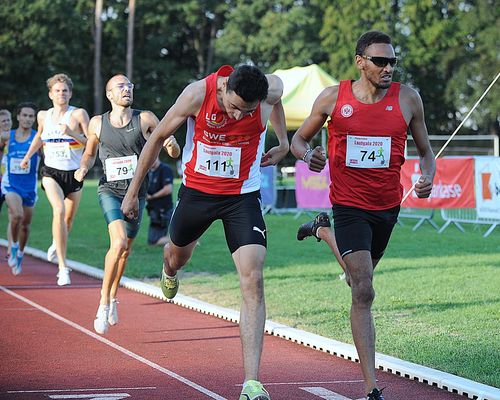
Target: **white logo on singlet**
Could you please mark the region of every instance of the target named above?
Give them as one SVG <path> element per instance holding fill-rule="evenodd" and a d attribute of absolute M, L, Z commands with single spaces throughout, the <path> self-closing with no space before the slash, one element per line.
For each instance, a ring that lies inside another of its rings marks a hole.
<path fill-rule="evenodd" d="M 346 118 L 350 117 L 353 113 L 353 108 L 350 104 L 346 104 L 342 106 L 341 111 L 341 115 Z"/>
<path fill-rule="evenodd" d="M 265 230 L 260 230 L 258 227 L 254 226 L 253 225 L 253 230 L 258 232 L 261 233 L 264 239 L 266 238 L 265 235 L 265 231 L 267 230 L 263 229 Z"/>
<path fill-rule="evenodd" d="M 393 106 L 391 105 L 387 105 L 389 106 L 386 106 L 385 110 L 388 111 L 392 111 L 393 110 Z"/>

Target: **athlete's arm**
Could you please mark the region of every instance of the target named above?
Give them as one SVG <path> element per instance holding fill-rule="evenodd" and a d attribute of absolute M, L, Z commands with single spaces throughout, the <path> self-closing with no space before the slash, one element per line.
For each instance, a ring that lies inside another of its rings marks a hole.
<path fill-rule="evenodd" d="M 140 116 L 141 124 L 141 128 L 144 136 L 147 141 L 151 134 L 158 125 L 159 121 L 155 114 L 150 111 L 143 111 Z M 162 146 L 169 156 L 173 158 L 177 158 L 180 154 L 180 148 L 174 136 L 169 136 L 164 142 Z"/>
<path fill-rule="evenodd" d="M 297 159 L 301 159 L 307 163 L 311 171 L 318 172 L 322 171 L 326 164 L 325 150 L 321 146 L 311 149 L 309 144 L 315 135 L 320 131 L 327 119 L 331 114 L 336 102 L 338 94 L 338 86 L 334 86 L 324 89 L 317 98 L 314 103 L 310 114 L 302 124 L 292 138 L 291 147 L 291 151 Z"/>
<path fill-rule="evenodd" d="M 431 194 L 436 167 L 435 157 L 429 142 L 428 134 L 425 122 L 423 104 L 420 95 L 414 90 L 408 87 L 402 85 L 401 89 L 403 90 L 402 97 L 404 102 L 403 106 L 409 107 L 412 112 L 412 117 L 409 123 L 409 127 L 419 155 L 420 161 L 420 166 L 422 175 L 415 185 L 415 192 L 419 198 L 427 198 Z"/>
<path fill-rule="evenodd" d="M 75 140 L 84 145 L 87 143 L 88 132 L 89 118 L 88 113 L 82 107 L 73 111 L 70 118 L 69 124 L 60 124 L 60 128 L 61 134 L 64 134 L 73 137 Z"/>
<path fill-rule="evenodd" d="M 139 189 L 147 173 L 158 156 L 164 142 L 169 137 L 191 116 L 196 115 L 202 105 L 205 94 L 205 81 L 201 80 L 188 85 L 177 99 L 175 103 L 167 112 L 153 132 L 147 141 L 140 155 L 135 173 L 125 196 L 123 200 L 121 209 L 125 215 L 131 218 L 135 218 L 138 211 L 138 195 Z"/>
<path fill-rule="evenodd" d="M 39 151 L 43 143 L 41 139 L 41 135 L 43 131 L 44 122 L 46 111 L 39 111 L 37 115 L 38 130 L 28 150 L 20 164 L 20 167 L 24 169 L 27 168 L 29 159 L 37 152 Z"/>
<path fill-rule="evenodd" d="M 280 78 L 275 75 L 266 75 L 269 84 L 268 95 L 265 101 L 272 108 L 269 119 L 280 144 L 272 148 L 263 155 L 261 161 L 261 166 L 275 165 L 286 156 L 289 150 L 289 145 L 287 133 L 285 115 L 281 99 L 283 92 L 283 84 Z"/>
<path fill-rule="evenodd" d="M 153 112 L 149 111 L 142 111 L 140 114 L 140 118 L 141 130 L 143 135 L 146 140 L 148 140 L 155 128 L 158 126 L 159 122 L 158 118 L 156 116 Z"/>
<path fill-rule="evenodd" d="M 89 124 L 87 133 L 88 137 L 84 153 L 82 156 L 80 163 L 80 168 L 75 171 L 74 176 L 77 181 L 82 182 L 88 172 L 94 165 L 97 153 L 97 149 L 99 142 L 99 137 L 101 129 L 102 120 L 102 116 L 100 114 L 99 116 L 95 116 L 91 119 Z"/>

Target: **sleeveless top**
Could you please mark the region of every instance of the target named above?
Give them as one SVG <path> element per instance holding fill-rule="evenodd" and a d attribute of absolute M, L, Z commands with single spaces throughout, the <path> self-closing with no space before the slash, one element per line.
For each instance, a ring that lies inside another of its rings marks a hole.
<path fill-rule="evenodd" d="M 400 183 L 400 170 L 404 160 L 404 151 L 407 135 L 407 124 L 401 111 L 399 101 L 400 83 L 392 82 L 383 99 L 373 104 L 366 104 L 357 100 L 352 91 L 352 80 L 341 81 L 337 100 L 328 123 L 328 148 L 331 183 L 330 188 L 330 199 L 333 204 L 352 206 L 368 210 L 385 210 L 399 205 L 402 199 L 403 188 Z"/>
<path fill-rule="evenodd" d="M 76 108 L 70 105 L 58 123 L 53 121 L 53 108 L 47 110 L 44 121 L 43 131 L 41 135 L 41 139 L 43 143 L 44 160 L 44 164 L 52 168 L 64 171 L 71 171 L 80 168 L 80 161 L 84 151 L 85 146 L 70 136 L 61 133 L 59 124 L 69 124 L 71 114 Z"/>
<path fill-rule="evenodd" d="M 100 178 L 98 191 L 112 193 L 119 196 L 125 196 L 136 168 L 139 156 L 146 142 L 141 130 L 140 121 L 140 110 L 132 110 L 132 118 L 126 126 L 119 128 L 112 126 L 110 120 L 109 111 L 102 115 L 101 130 L 99 140 L 99 157 L 103 165 L 104 175 Z M 139 192 L 139 198 L 144 198 L 146 194 L 148 185 L 148 180 L 147 175 L 142 183 Z"/>
<path fill-rule="evenodd" d="M 262 125 L 260 103 L 255 111 L 239 120 L 231 119 L 219 106 L 217 100 L 217 77 L 229 77 L 234 68 L 229 66 L 223 66 L 216 72 L 205 78 L 206 86 L 205 98 L 197 116 L 188 117 L 186 141 L 182 157 L 183 183 L 186 187 L 192 188 L 208 194 L 216 194 L 231 195 L 252 192 L 260 189 L 260 162 L 264 147 L 267 128 Z"/>
<path fill-rule="evenodd" d="M 5 165 L 6 167 L 2 180 L 2 185 L 13 188 L 22 193 L 32 192 L 36 190 L 37 177 L 39 161 L 39 156 L 37 152 L 30 158 L 28 168 L 24 169 L 20 168 L 20 163 L 28 151 L 31 144 L 36 134 L 36 130 L 32 130 L 27 140 L 20 142 L 15 139 L 16 130 L 11 130 L 8 146 L 8 151 L 4 158 L 6 161 Z"/>

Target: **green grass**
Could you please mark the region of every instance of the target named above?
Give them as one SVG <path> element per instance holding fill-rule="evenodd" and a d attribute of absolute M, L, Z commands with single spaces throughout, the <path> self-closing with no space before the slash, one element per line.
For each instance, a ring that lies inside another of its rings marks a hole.
<path fill-rule="evenodd" d="M 462 233 L 452 226 L 440 235 L 428 224 L 412 233 L 412 220 L 403 226 L 397 225 L 386 253 L 376 270 L 374 283 L 377 294 L 373 309 L 377 331 L 377 351 L 386 354 L 448 372 L 500 388 L 500 252 L 500 228 L 486 238 L 481 237 L 487 227 L 464 226 L 467 232 Z M 293 215 L 267 215 L 266 220 L 269 235 L 268 252 L 265 269 L 266 300 L 269 319 L 348 343 L 352 343 L 349 321 L 350 291 L 345 282 L 337 279 L 341 271 L 324 243 L 308 240 L 298 243 L 295 238 L 297 226 L 311 217 L 303 214 L 296 221 Z M 191 261 L 182 270 L 180 292 L 222 306 L 239 309 L 240 297 L 237 274 L 225 242 L 221 223 L 217 221 L 204 235 Z M 90 180 L 85 186 L 82 203 L 71 234 L 68 249 L 69 258 L 102 268 L 103 259 L 109 243 L 106 226 L 97 202 L 96 183 Z M 147 220 L 145 215 L 143 226 L 135 243 L 126 272 L 126 276 L 142 279 L 159 277 L 162 259 L 162 248 L 146 246 Z M 40 191 L 40 200 L 36 207 L 29 246 L 46 249 L 51 243 L 51 211 L 44 194 Z M 0 232 L 5 233 L 6 213 L 4 208 L 0 223 Z"/>

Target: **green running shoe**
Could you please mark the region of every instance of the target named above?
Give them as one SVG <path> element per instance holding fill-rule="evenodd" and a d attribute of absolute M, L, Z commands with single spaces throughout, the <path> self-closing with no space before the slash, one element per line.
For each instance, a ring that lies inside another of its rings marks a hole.
<path fill-rule="evenodd" d="M 177 276 L 171 278 L 167 276 L 163 268 L 162 269 L 162 276 L 160 284 L 161 289 L 163 293 L 167 299 L 173 299 L 177 293 L 179 286 L 179 281 L 177 277 Z"/>
<path fill-rule="evenodd" d="M 264 389 L 263 385 L 259 382 L 254 380 L 248 380 L 244 386 L 240 395 L 239 400 L 270 400 L 270 396 L 268 392 Z"/>

